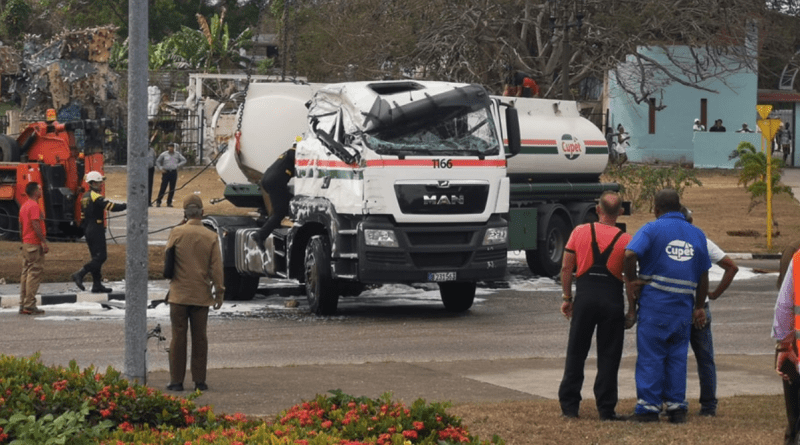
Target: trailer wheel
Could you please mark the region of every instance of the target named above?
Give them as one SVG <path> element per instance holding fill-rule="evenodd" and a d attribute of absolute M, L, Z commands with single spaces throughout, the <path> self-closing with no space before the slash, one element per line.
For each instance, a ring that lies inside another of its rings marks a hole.
<path fill-rule="evenodd" d="M 439 284 L 441 299 L 447 311 L 454 312 L 463 312 L 469 310 L 473 304 L 476 290 L 476 283 L 472 282 L 443 282 Z"/>
<path fill-rule="evenodd" d="M 0 133 L 0 161 L 5 162 L 20 162 L 20 148 L 18 144 L 15 140 L 8 136 Z"/>
<path fill-rule="evenodd" d="M 235 267 L 224 267 L 225 299 L 231 301 L 248 301 L 253 299 L 258 288 L 260 277 L 256 276 L 243 275 L 238 272 Z"/>
<path fill-rule="evenodd" d="M 11 201 L 7 201 L 3 202 L 0 202 L 0 240 L 13 240 L 18 239 L 19 235 L 18 222 L 19 209 L 15 202 Z"/>
<path fill-rule="evenodd" d="M 305 252 L 305 283 L 307 299 L 311 312 L 317 315 L 331 315 L 336 312 L 338 304 L 338 296 L 334 282 L 331 276 L 330 243 L 324 236 L 316 235 L 310 239 Z"/>
<path fill-rule="evenodd" d="M 545 238 L 537 250 L 530 250 L 526 251 L 526 260 L 532 273 L 542 276 L 553 277 L 558 275 L 561 269 L 563 256 L 565 247 L 570 231 L 568 223 L 560 215 L 553 215 L 550 219 L 547 226 L 545 234 Z"/>

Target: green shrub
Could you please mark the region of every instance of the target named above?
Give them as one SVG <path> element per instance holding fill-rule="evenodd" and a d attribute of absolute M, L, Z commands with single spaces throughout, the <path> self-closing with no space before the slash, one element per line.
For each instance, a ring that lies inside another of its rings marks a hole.
<path fill-rule="evenodd" d="M 686 188 L 694 185 L 702 186 L 702 182 L 697 178 L 695 169 L 685 168 L 679 164 L 668 166 L 657 166 L 633 164 L 626 164 L 621 166 L 609 165 L 605 173 L 609 181 L 620 183 L 620 194 L 624 200 L 631 202 L 633 207 L 639 211 L 646 208 L 649 212 L 653 210 L 653 199 L 657 191 L 667 188 L 675 189 L 681 198 Z"/>
<path fill-rule="evenodd" d="M 129 383 L 120 377 L 120 373 L 109 367 L 105 374 L 98 374 L 92 366 L 80 371 L 73 360 L 68 367 L 47 367 L 40 362 L 37 354 L 27 359 L 0 355 L 0 444 L 77 444 L 130 445 L 143 443 L 209 445 L 280 444 L 315 445 L 329 444 L 352 445 L 361 444 L 384 445 L 440 445 L 462 443 L 470 445 L 503 445 L 504 441 L 496 436 L 490 441 L 483 441 L 470 434 L 459 418 L 446 413 L 447 403 L 428 403 L 420 399 L 409 406 L 393 401 L 388 393 L 377 399 L 356 398 L 337 390 L 329 396 L 318 395 L 313 401 L 302 403 L 282 412 L 271 422 L 249 419 L 242 414 L 216 416 L 208 405 L 196 408 L 192 400 L 200 393 L 196 393 L 185 399 L 167 395 L 148 387 Z"/>
<path fill-rule="evenodd" d="M 734 167 L 739 169 L 739 184 L 744 186 L 751 195 L 751 203 L 748 209 L 748 212 L 757 205 L 763 202 L 760 198 L 765 198 L 767 191 L 767 184 L 766 180 L 767 172 L 767 168 L 766 153 L 759 151 L 750 143 L 746 141 L 742 141 L 737 147 L 737 153 L 738 159 Z M 793 197 L 793 194 L 790 187 L 779 184 L 784 164 L 781 159 L 772 157 L 770 160 L 771 176 L 771 186 L 773 194 L 786 193 Z"/>

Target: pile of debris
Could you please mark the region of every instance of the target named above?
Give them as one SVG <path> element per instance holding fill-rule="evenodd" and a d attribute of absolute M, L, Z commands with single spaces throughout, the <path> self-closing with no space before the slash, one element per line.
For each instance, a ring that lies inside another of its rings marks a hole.
<path fill-rule="evenodd" d="M 48 108 L 57 109 L 59 121 L 86 118 L 109 117 L 117 121 L 124 109 L 118 101 L 120 84 L 118 74 L 111 70 L 108 64 L 111 48 L 116 38 L 116 27 L 107 26 L 59 34 L 45 43 L 41 43 L 38 36 L 26 36 L 21 62 L 9 90 L 22 107 L 21 121 L 41 120 Z M 15 64 L 13 55 L 0 51 L 0 74 L 11 75 Z"/>

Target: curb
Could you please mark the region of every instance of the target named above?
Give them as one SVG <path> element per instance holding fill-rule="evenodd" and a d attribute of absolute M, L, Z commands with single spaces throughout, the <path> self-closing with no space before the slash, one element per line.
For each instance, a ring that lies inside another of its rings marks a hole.
<path fill-rule="evenodd" d="M 782 255 L 780 254 L 763 254 L 741 253 L 728 253 L 727 256 L 732 259 L 746 260 L 761 259 L 780 259 Z"/>
<path fill-rule="evenodd" d="M 95 302 L 100 303 L 110 301 L 125 301 L 125 292 L 100 293 L 79 292 L 77 293 L 49 294 L 36 295 L 37 304 L 42 306 L 60 304 L 83 302 Z M 19 305 L 19 295 L 0 295 L 0 307 L 5 308 L 10 308 Z M 164 295 L 156 295 L 153 299 L 158 300 L 159 298 L 163 299 Z"/>

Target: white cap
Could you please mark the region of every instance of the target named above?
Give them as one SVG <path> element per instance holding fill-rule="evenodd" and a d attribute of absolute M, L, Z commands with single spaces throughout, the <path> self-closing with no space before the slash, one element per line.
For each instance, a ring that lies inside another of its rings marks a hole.
<path fill-rule="evenodd" d="M 102 174 L 96 171 L 90 171 L 86 176 L 86 182 L 102 182 L 106 179 L 105 178 Z"/>
<path fill-rule="evenodd" d="M 700 119 L 694 119 L 696 120 L 693 122 L 698 123 L 700 122 Z"/>

